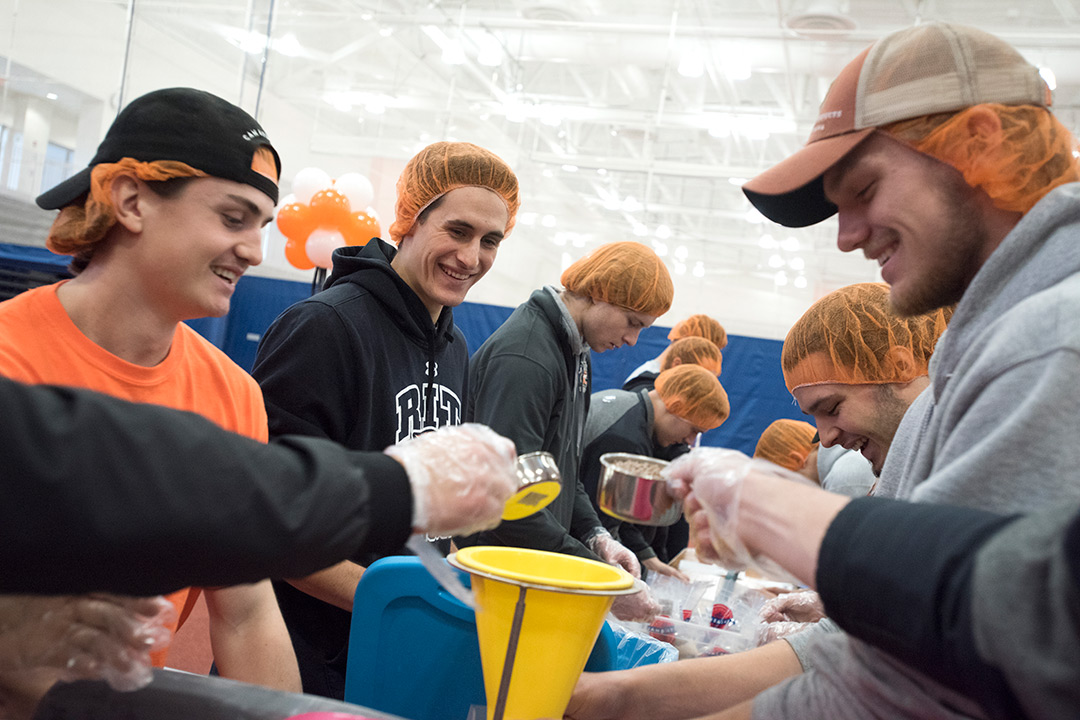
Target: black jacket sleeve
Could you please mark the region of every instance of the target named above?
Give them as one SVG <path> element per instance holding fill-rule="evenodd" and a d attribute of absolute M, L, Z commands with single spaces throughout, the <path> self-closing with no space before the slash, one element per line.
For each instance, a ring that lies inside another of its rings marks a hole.
<path fill-rule="evenodd" d="M 598 501 L 599 482 L 603 469 L 600 457 L 606 453 L 615 452 L 633 453 L 648 456 L 651 452 L 651 446 L 643 446 L 620 433 L 612 432 L 604 432 L 586 445 L 582 455 L 580 476 L 582 484 L 601 523 L 617 539 L 637 556 L 639 560 L 646 560 L 657 555 L 643 535 L 639 527 L 609 515 L 600 508 Z"/>
<path fill-rule="evenodd" d="M 548 445 L 552 411 L 560 402 L 562 392 L 552 371 L 533 358 L 507 351 L 484 364 L 471 366 L 471 385 L 469 420 L 487 425 L 514 442 L 519 454 L 545 449 Z M 494 529 L 454 540 L 459 547 L 487 544 L 522 547 L 574 555 L 595 560 L 600 559 L 578 539 L 573 526 L 568 530 L 549 509 L 545 509 L 520 520 L 504 521 Z M 572 521 L 584 517 L 588 525 L 599 526 L 599 522 L 580 483 L 561 467 L 563 474 L 562 496 L 574 491 Z M 566 497 L 559 497 L 555 503 L 567 502 Z"/>
<path fill-rule="evenodd" d="M 902 502 L 880 498 L 857 498 L 847 505 L 830 525 L 821 547 L 816 580 L 827 614 L 847 632 L 880 648 L 909 665 L 976 700 L 995 717 L 1024 717 L 1000 669 L 980 656 L 975 639 L 972 580 L 977 552 L 985 541 L 1015 519 L 967 508 Z"/>
<path fill-rule="evenodd" d="M 412 499 L 408 479 L 399 463 L 381 453 L 352 453 L 326 440 L 288 437 L 271 446 L 228 432 L 197 415 L 144 404 L 134 404 L 88 391 L 42 386 L 27 386 L 0 378 L 0 592 L 67 593 L 102 591 L 132 594 L 159 594 L 190 585 L 211 586 L 252 582 L 267 577 L 301 576 L 368 551 L 401 547 L 411 530 Z"/>

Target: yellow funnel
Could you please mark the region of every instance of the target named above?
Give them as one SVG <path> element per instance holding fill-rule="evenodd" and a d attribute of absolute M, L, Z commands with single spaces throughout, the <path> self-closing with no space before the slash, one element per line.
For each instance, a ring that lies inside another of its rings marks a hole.
<path fill-rule="evenodd" d="M 487 720 L 530 720 L 563 717 L 573 689 L 585 665 L 615 596 L 636 592 L 633 577 L 619 567 L 570 555 L 521 548 L 477 546 L 460 550 L 449 558 L 451 563 L 470 572 L 477 605 L 476 619 L 487 701 Z"/>

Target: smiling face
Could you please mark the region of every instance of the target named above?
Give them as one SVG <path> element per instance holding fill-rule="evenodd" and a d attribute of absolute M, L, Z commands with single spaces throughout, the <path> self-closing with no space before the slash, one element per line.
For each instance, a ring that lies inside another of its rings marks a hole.
<path fill-rule="evenodd" d="M 160 195 L 148 188 L 139 196 L 142 213 L 142 230 L 138 238 L 127 250 L 129 266 L 136 284 L 143 289 L 139 301 L 151 303 L 164 316 L 177 322 L 202 317 L 218 317 L 227 313 L 236 284 L 247 268 L 262 262 L 262 228 L 273 218 L 273 203 L 267 195 L 249 185 L 213 177 L 193 178 L 176 194 Z"/>
<path fill-rule="evenodd" d="M 397 273 L 417 294 L 435 321 L 445 306 L 454 307 L 463 302 L 468 291 L 492 266 L 508 220 L 507 206 L 492 190 L 478 187 L 464 187 L 452 190 L 440 198 L 437 206 L 422 214 L 409 235 L 403 237 L 392 265 Z"/>
<path fill-rule="evenodd" d="M 641 331 L 655 322 L 656 317 L 598 300 L 592 300 L 576 319 L 585 341 L 593 351 L 601 352 L 627 345 L 631 346 L 635 345 Z"/>
<path fill-rule="evenodd" d="M 905 315 L 917 314 L 957 302 L 1001 238 L 988 231 L 984 218 L 989 199 L 983 191 L 972 189 L 955 169 L 909 147 L 882 132 L 876 132 L 824 175 L 825 194 L 838 208 L 838 247 L 845 252 L 861 249 L 866 257 L 879 263 L 883 280 L 891 286 L 890 299 L 896 311 Z"/>
<path fill-rule="evenodd" d="M 894 435 L 910 403 L 898 396 L 893 384 L 868 385 L 820 384 L 797 387 L 792 392 L 802 411 L 813 418 L 818 429 L 822 447 L 840 445 L 848 449 L 857 450 L 870 462 L 875 475 L 879 475 L 883 466 Z"/>

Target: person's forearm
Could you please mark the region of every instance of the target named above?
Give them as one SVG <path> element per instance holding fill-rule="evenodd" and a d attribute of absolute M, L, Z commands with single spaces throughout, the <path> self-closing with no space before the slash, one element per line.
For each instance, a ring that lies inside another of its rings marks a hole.
<path fill-rule="evenodd" d="M 699 717 L 693 720 L 751 720 L 753 705 L 753 701 L 749 700 L 738 705 L 724 710 Z"/>
<path fill-rule="evenodd" d="M 162 594 L 188 585 L 211 586 L 253 581 L 270 576 L 299 576 L 367 551 L 391 551 L 402 545 L 410 532 L 411 490 L 403 467 L 381 453 L 352 453 L 328 441 L 292 437 L 270 446 L 224 431 L 203 417 L 156 406 L 130 403 L 87 391 L 40 386 L 31 387 L 0 379 L 0 435 L 0 466 L 4 471 L 5 502 L 0 507 L 0 566 L 11 569 L 0 576 L 0 591 L 67 593 L 106 591 L 137 595 Z M 160 563 L 161 543 L 169 543 L 175 561 Z M 125 557 L 123 564 L 103 566 L 100 557 Z"/>
<path fill-rule="evenodd" d="M 345 561 L 319 572 L 300 578 L 287 579 L 290 584 L 309 595 L 348 612 L 352 611 L 356 588 L 364 571 L 364 567 L 350 561 Z"/>
<path fill-rule="evenodd" d="M 743 542 L 754 555 L 763 555 L 772 559 L 808 585 L 814 587 L 821 542 L 830 524 L 839 512 L 852 499 L 779 478 L 755 475 L 746 479 L 740 491 L 738 513 L 738 533 Z"/>
<path fill-rule="evenodd" d="M 801 672 L 801 666 L 787 642 L 778 642 L 741 653 L 665 664 L 645 666 L 625 671 L 584 675 L 568 708 L 568 717 L 578 720 L 613 717 L 623 720 L 683 720 L 699 717 L 749 700 L 762 691 Z"/>
<path fill-rule="evenodd" d="M 208 591 L 206 595 L 210 619 L 211 647 L 219 673 L 224 677 L 287 692 L 303 692 L 296 658 L 288 632 L 271 592 L 268 603 L 252 591 L 257 588 L 263 590 L 263 582 L 253 586 L 239 586 Z M 264 589 L 270 591 L 267 582 Z"/>

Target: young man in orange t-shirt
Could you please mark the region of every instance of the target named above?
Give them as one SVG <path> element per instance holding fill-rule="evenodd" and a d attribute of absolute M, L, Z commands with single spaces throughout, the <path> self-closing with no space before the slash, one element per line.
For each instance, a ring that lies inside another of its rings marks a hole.
<path fill-rule="evenodd" d="M 261 229 L 272 219 L 281 164 L 260 125 L 244 111 L 214 95 L 188 88 L 170 88 L 138 97 L 117 116 L 89 167 L 36 199 L 41 208 L 61 210 L 46 244 L 54 252 L 73 255 L 74 279 L 28 291 L 0 304 L 0 373 L 23 382 L 82 386 L 128 399 L 197 412 L 229 430 L 266 441 L 266 416 L 258 384 L 224 354 L 184 324 L 184 320 L 226 314 L 238 279 L 248 267 L 261 263 Z M 221 675 L 289 691 L 301 690 L 295 657 L 268 580 L 250 585 L 205 589 L 214 659 Z M 200 591 L 189 588 L 171 596 L 182 620 Z M 160 562 L 184 562 L 163 542 Z"/>

